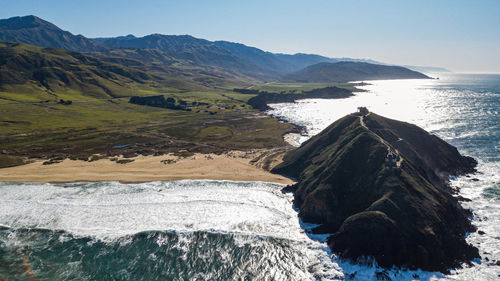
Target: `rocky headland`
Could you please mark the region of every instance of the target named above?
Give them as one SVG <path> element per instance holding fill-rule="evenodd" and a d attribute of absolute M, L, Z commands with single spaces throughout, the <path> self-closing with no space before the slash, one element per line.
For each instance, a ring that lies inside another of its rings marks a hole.
<path fill-rule="evenodd" d="M 453 191 L 449 184 L 449 176 L 473 172 L 477 163 L 474 159 L 460 154 L 457 149 L 439 138 L 414 125 L 390 119 L 362 110 L 362 112 L 348 115 L 340 119 L 296 149 L 285 155 L 283 163 L 275 167 L 272 171 L 297 179 L 297 183 L 284 189 L 294 192 L 294 203 L 300 210 L 299 216 L 306 222 L 322 224 L 313 231 L 319 233 L 332 233 L 328 240 L 329 247 L 342 258 L 355 261 L 372 256 L 382 268 L 395 266 L 445 272 L 479 256 L 477 249 L 465 242 L 466 233 L 476 231 L 469 218 L 472 212 L 463 209 L 456 198 L 452 196 Z"/>
<path fill-rule="evenodd" d="M 285 92 L 281 93 L 276 93 L 264 92 L 256 90 L 250 90 L 234 89 L 240 93 L 251 94 L 256 94 L 257 96 L 250 98 L 247 103 L 256 109 L 263 111 L 270 109 L 268 104 L 273 103 L 279 103 L 294 102 L 301 99 L 338 99 L 347 98 L 353 96 L 352 90 L 333 86 L 330 87 L 320 88 L 302 92 L 302 93 Z M 356 89 L 356 91 L 361 91 L 363 90 Z"/>

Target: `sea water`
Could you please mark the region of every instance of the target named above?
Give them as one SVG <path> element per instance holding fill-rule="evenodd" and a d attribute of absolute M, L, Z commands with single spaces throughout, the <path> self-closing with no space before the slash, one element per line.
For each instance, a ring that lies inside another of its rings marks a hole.
<path fill-rule="evenodd" d="M 500 266 L 490 265 L 493 260 L 500 260 L 500 129 L 500 75 L 447 75 L 438 80 L 413 80 L 375 81 L 351 98 L 339 100 L 306 100 L 290 104 L 276 104 L 269 113 L 307 127 L 307 134 L 296 140 L 300 142 L 319 132 L 333 121 L 355 110 L 357 106 L 366 106 L 377 114 L 414 123 L 452 143 L 463 153 L 474 157 L 479 160 L 478 174 L 453 180 L 452 184 L 460 188 L 462 195 L 473 200 L 462 204 L 474 211 L 473 223 L 486 234 L 471 233 L 466 239 L 479 248 L 482 258 L 444 275 L 440 273 L 394 269 L 385 271 L 372 263 L 354 264 L 339 260 L 324 243 L 324 236 L 316 236 L 306 233 L 311 226 L 300 221 L 294 208 L 291 195 L 280 193 L 281 185 L 259 182 L 209 181 L 179 181 L 124 184 L 113 182 L 58 184 L 26 183 L 22 184 L 0 183 L 0 280 L 345 280 L 371 280 L 383 275 L 395 280 L 498 280 L 500 272 Z"/>

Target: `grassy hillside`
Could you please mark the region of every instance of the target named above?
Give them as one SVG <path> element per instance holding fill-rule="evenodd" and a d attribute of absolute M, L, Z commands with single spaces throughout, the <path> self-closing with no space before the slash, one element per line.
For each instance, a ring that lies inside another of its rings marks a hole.
<path fill-rule="evenodd" d="M 193 65 L 190 61 L 183 60 L 170 56 L 164 52 L 159 50 L 151 49 L 114 49 L 110 50 L 90 53 L 101 58 L 125 58 L 129 59 L 143 63 L 149 63 L 158 65 L 171 66 L 176 66 Z"/>
<path fill-rule="evenodd" d="M 54 48 L 42 48 L 30 45 L 19 43 L 0 42 L 0 103 L 54 101 L 61 99 L 77 100 L 121 97 L 135 95 L 146 95 L 158 92 L 175 92 L 195 90 L 206 90 L 207 88 L 199 83 L 192 81 L 168 77 L 168 73 L 160 72 L 151 74 L 138 69 L 104 61 L 91 56 L 84 55 L 80 53 Z"/>

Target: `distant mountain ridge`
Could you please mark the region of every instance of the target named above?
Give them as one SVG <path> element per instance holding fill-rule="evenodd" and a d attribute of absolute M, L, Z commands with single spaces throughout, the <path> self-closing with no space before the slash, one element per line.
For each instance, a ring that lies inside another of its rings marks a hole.
<path fill-rule="evenodd" d="M 90 39 L 97 42 L 101 42 L 106 41 L 112 39 L 129 39 L 138 38 L 131 34 L 130 34 L 123 36 L 112 37 L 108 37 L 90 38 Z"/>
<path fill-rule="evenodd" d="M 197 65 L 203 65 L 214 66 L 236 71 L 259 78 L 270 77 L 275 78 L 280 75 L 271 67 L 267 67 L 261 64 L 256 63 L 225 48 L 220 46 L 214 42 L 203 39 L 199 39 L 188 35 L 169 35 L 153 34 L 138 38 L 113 38 L 100 43 L 108 49 L 154 49 L 162 51 L 167 55 L 173 57 L 183 60 L 188 60 Z"/>
<path fill-rule="evenodd" d="M 91 39 L 62 30 L 52 23 L 31 15 L 0 20 L 0 41 L 19 42 L 44 47 L 53 47 L 87 53 L 103 58 L 111 54 L 115 58 L 119 57 L 167 66 L 194 67 L 211 71 L 215 69 L 228 77 L 244 80 L 272 81 L 281 80 L 284 75 L 300 71 L 305 68 L 320 63 L 332 63 L 344 61 L 378 63 L 372 60 L 344 58 L 330 58 L 318 55 L 300 53 L 292 55 L 267 52 L 260 49 L 242 44 L 225 41 L 212 41 L 201 39 L 188 35 L 170 35 L 154 34 L 138 37 L 130 35 L 107 38 L 97 38 Z M 123 51 L 127 49 L 137 51 Z"/>
<path fill-rule="evenodd" d="M 44 47 L 53 47 L 82 52 L 104 52 L 117 49 L 152 49 L 162 51 L 167 57 L 192 62 L 193 65 L 200 65 L 220 67 L 229 71 L 242 73 L 242 76 L 249 76 L 258 79 L 277 79 L 283 74 L 301 69 L 305 66 L 324 61 L 335 61 L 337 60 L 315 55 L 302 54 L 292 55 L 275 54 L 241 44 L 224 41 L 217 41 L 213 42 L 188 35 L 170 35 L 154 34 L 138 37 L 130 35 L 107 38 L 100 38 L 90 39 L 80 35 L 74 35 L 57 27 L 53 24 L 34 16 L 25 16 L 0 20 L 0 41 L 19 42 Z M 127 52 L 122 52 L 122 55 L 127 55 Z M 154 59 L 148 58 L 149 62 Z"/>
<path fill-rule="evenodd" d="M 362 62 L 345 62 L 327 63 L 323 62 L 305 68 L 301 70 L 284 76 L 283 78 L 285 81 L 309 83 L 320 83 L 343 82 L 366 80 L 401 79 L 428 79 L 429 77 L 421 73 L 399 66 L 380 65 Z"/>

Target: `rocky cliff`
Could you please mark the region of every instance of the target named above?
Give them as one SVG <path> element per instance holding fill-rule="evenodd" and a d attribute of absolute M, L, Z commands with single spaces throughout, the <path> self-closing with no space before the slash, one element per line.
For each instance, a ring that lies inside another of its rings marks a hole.
<path fill-rule="evenodd" d="M 477 249 L 466 243 L 465 234 L 475 230 L 469 219 L 470 212 L 463 209 L 452 195 L 448 182 L 449 176 L 472 172 L 477 163 L 474 159 L 460 155 L 457 149 L 439 138 L 414 125 L 389 119 L 372 113 L 364 114 L 357 113 L 343 117 L 284 157 L 284 162 L 275 168 L 274 172 L 297 178 L 298 184 L 286 188 L 294 192 L 294 203 L 300 210 L 300 216 L 304 221 L 321 224 L 315 232 L 332 233 L 328 240 L 329 247 L 341 257 L 354 260 L 368 256 L 373 257 L 382 267 L 400 266 L 445 272 L 450 268 L 479 256 Z"/>

